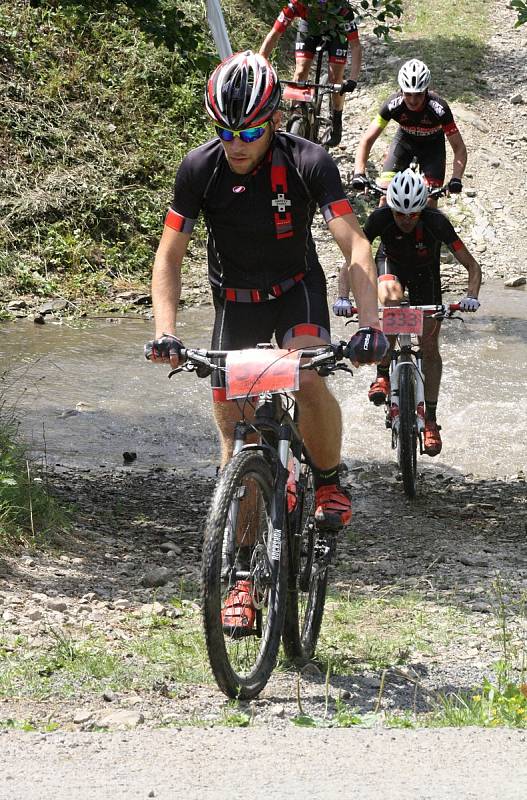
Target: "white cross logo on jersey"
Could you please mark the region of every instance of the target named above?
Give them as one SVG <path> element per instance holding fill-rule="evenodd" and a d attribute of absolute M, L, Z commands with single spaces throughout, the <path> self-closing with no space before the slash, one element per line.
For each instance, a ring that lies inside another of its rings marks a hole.
<path fill-rule="evenodd" d="M 277 193 L 277 198 L 272 200 L 272 205 L 278 209 L 278 213 L 285 213 L 288 206 L 291 206 L 291 201 L 285 197 L 285 193 Z"/>

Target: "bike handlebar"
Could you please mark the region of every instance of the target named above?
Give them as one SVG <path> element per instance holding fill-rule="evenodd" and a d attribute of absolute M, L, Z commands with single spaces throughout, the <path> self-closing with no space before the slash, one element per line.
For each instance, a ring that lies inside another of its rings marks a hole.
<path fill-rule="evenodd" d="M 330 370 L 326 374 L 335 370 L 344 368 L 337 363 L 344 360 L 344 349 L 347 342 L 341 342 L 320 347 L 316 346 L 301 350 L 301 358 L 310 358 L 310 361 L 300 365 L 300 369 Z M 189 348 L 181 347 L 180 352 L 180 363 L 185 363 L 195 369 L 201 367 L 206 369 L 197 377 L 207 377 L 213 369 L 217 369 L 219 365 L 213 361 L 225 359 L 230 351 L 222 350 L 209 350 L 197 348 Z M 147 360 L 152 360 L 153 341 L 149 341 L 145 346 L 144 354 Z M 178 367 L 171 372 L 169 376 L 180 371 L 182 367 Z"/>
<path fill-rule="evenodd" d="M 346 87 L 346 82 L 342 84 L 318 83 L 307 81 L 295 81 L 283 80 L 280 82 L 284 85 L 302 89 L 316 89 L 337 94 L 341 92 L 344 86 L 344 93 L 350 93 L 354 90 Z"/>
<path fill-rule="evenodd" d="M 386 196 L 386 188 L 378 186 L 377 184 L 367 179 L 363 183 L 363 187 L 371 191 L 375 195 L 379 197 Z M 444 186 L 433 189 L 428 187 L 428 192 L 429 198 L 438 198 L 446 195 L 449 189 L 448 184 L 442 185 Z"/>
<path fill-rule="evenodd" d="M 450 303 L 452 304 L 410 305 L 405 305 L 402 307 L 417 310 L 423 310 L 425 315 L 435 315 L 447 317 L 456 311 L 461 311 L 461 303 Z M 351 306 L 350 310 L 351 316 L 359 313 L 358 307 Z M 389 308 L 389 306 L 380 306 L 378 310 L 382 312 L 385 308 Z M 393 306 L 396 308 L 400 306 Z"/>

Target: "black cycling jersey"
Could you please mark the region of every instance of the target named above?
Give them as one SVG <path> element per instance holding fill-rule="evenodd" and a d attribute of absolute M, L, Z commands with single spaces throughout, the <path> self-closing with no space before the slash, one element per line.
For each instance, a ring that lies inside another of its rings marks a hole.
<path fill-rule="evenodd" d="M 311 224 L 318 204 L 326 222 L 353 212 L 344 192 L 337 166 L 323 148 L 299 137 L 277 132 L 261 164 L 249 175 L 236 174 L 230 170 L 220 139 L 215 139 L 191 151 L 182 162 L 175 181 L 174 199 L 164 224 L 178 231 L 190 234 L 201 210 L 204 216 L 208 232 L 209 279 L 214 289 L 221 290 L 228 300 L 255 302 L 276 298 L 296 284 L 312 269 L 321 269 L 311 233 Z"/>
<path fill-rule="evenodd" d="M 376 260 L 379 277 L 388 274 L 393 274 L 398 278 L 404 289 L 408 288 L 411 303 L 441 303 L 440 268 L 440 258 L 441 244 L 445 243 L 454 252 L 460 249 L 463 245 L 451 223 L 445 215 L 437 209 L 426 208 L 422 211 L 414 231 L 405 234 L 396 224 L 392 211 L 388 206 L 373 210 L 367 220 L 363 230 L 371 243 L 379 236 L 382 241 L 376 256 Z"/>
<path fill-rule="evenodd" d="M 273 26 L 273 30 L 283 33 L 295 18 L 299 18 L 299 32 L 306 36 L 316 36 L 333 34 L 332 38 L 340 40 L 342 35 L 348 41 L 359 38 L 353 10 L 348 0 L 338 3 L 334 3 L 338 16 L 342 21 L 337 31 L 333 32 L 326 26 L 324 10 L 322 7 L 314 12 L 301 0 L 290 0 L 283 8 Z"/>
<path fill-rule="evenodd" d="M 448 218 L 439 210 L 431 208 L 426 208 L 422 211 L 418 222 L 414 230 L 410 233 L 405 233 L 396 225 L 391 208 L 387 207 L 382 207 L 374 210 L 369 216 L 364 227 L 364 231 L 369 241 L 373 242 L 376 238 L 380 237 L 387 256 L 394 262 L 405 265 L 409 269 L 415 269 L 435 263 L 439 263 L 441 244 L 444 243 L 454 250 L 460 249 L 462 243 Z"/>
<path fill-rule="evenodd" d="M 425 102 L 422 109 L 418 111 L 412 111 L 406 105 L 402 91 L 398 91 L 389 97 L 383 104 L 375 121 L 382 128 L 386 127 L 391 119 L 399 123 L 403 132 L 417 142 L 434 139 L 442 139 L 444 135 L 451 136 L 458 131 L 452 112 L 446 101 L 432 90 L 426 92 Z"/>

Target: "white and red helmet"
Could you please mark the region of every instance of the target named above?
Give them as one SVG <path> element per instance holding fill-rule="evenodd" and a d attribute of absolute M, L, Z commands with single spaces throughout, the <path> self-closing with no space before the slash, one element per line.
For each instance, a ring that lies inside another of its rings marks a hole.
<path fill-rule="evenodd" d="M 430 83 L 431 77 L 430 71 L 424 62 L 417 59 L 411 59 L 403 64 L 398 73 L 398 82 L 402 91 L 406 93 L 420 93 L 425 91 L 428 87 Z"/>
<path fill-rule="evenodd" d="M 420 212 L 426 207 L 429 195 L 427 186 L 422 176 L 408 167 L 406 170 L 396 173 L 389 185 L 387 191 L 387 203 L 390 208 L 397 212 L 404 214 L 408 214 Z"/>
<path fill-rule="evenodd" d="M 215 69 L 208 81 L 205 93 L 205 106 L 208 113 L 215 123 L 228 129 L 239 130 L 260 125 L 267 121 L 278 108 L 281 98 L 281 87 L 275 71 L 265 57 L 248 49 L 227 58 Z"/>

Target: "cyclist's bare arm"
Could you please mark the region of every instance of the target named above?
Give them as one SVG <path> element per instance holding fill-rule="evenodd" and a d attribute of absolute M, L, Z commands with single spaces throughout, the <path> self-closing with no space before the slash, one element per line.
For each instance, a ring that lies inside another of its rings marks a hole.
<path fill-rule="evenodd" d="M 152 295 L 153 311 L 155 319 L 155 333 L 156 339 L 164 334 L 176 334 L 176 320 L 181 291 L 181 265 L 186 252 L 190 238 L 190 234 L 179 232 L 165 225 L 155 258 L 152 279 Z"/>
<path fill-rule="evenodd" d="M 465 144 L 460 133 L 456 132 L 447 138 L 453 152 L 452 177 L 460 179 L 463 177 L 467 161 L 467 152 Z"/>
<path fill-rule="evenodd" d="M 358 81 L 362 63 L 362 48 L 360 40 L 359 38 L 348 41 L 348 43 L 351 54 L 351 63 L 350 78 L 356 82 Z"/>
<path fill-rule="evenodd" d="M 266 58 L 269 58 L 269 56 L 272 51 L 281 37 L 282 36 L 282 32 L 273 28 L 267 35 L 258 52 Z"/>
<path fill-rule="evenodd" d="M 464 244 L 456 250 L 450 246 L 449 248 L 459 263 L 463 265 L 468 270 L 468 280 L 467 295 L 474 298 L 478 298 L 482 277 L 481 269 L 479 264 L 468 250 Z"/>
<path fill-rule="evenodd" d="M 357 150 L 355 161 L 354 172 L 357 173 L 365 173 L 368 159 L 372 147 L 374 143 L 383 131 L 383 128 L 375 120 L 372 121 L 360 140 Z"/>
<path fill-rule="evenodd" d="M 370 244 L 359 225 L 356 217 L 352 214 L 347 214 L 329 221 L 328 227 L 332 235 L 345 257 L 354 298 L 359 309 L 359 321 L 360 327 L 371 326 L 378 329 L 377 288 L 377 272 L 373 259 Z"/>

